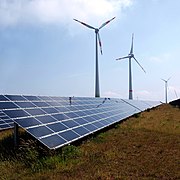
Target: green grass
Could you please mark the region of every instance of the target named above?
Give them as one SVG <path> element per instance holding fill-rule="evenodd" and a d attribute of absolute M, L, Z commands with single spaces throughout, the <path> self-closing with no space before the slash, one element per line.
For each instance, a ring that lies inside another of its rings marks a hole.
<path fill-rule="evenodd" d="M 146 180 L 157 179 L 180 179 L 180 149 L 180 110 L 169 105 L 162 105 L 152 110 L 144 112 L 127 120 L 122 123 L 117 125 L 111 129 L 96 135 L 88 139 L 77 146 L 73 145 L 69 145 L 55 151 L 49 150 L 43 146 L 37 141 L 23 131 L 20 134 L 20 148 L 15 150 L 12 145 L 13 139 L 11 130 L 0 132 L 0 179 L 74 179 L 124 179 L 142 179 Z"/>

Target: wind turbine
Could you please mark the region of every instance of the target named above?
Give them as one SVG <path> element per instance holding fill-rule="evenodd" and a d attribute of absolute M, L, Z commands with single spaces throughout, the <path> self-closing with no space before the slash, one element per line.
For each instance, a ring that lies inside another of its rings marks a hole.
<path fill-rule="evenodd" d="M 146 73 L 144 69 L 140 64 L 135 57 L 133 53 L 133 44 L 134 34 L 132 34 L 132 40 L 130 52 L 128 55 L 128 56 L 123 57 L 115 59 L 117 60 L 120 60 L 128 58 L 129 60 L 129 99 L 133 99 L 133 95 L 132 84 L 132 77 L 131 62 L 132 57 L 141 68 L 145 73 Z"/>
<path fill-rule="evenodd" d="M 98 43 L 99 41 L 100 51 L 102 56 L 102 45 L 99 33 L 99 30 L 105 26 L 114 19 L 116 18 L 114 16 L 113 18 L 109 20 L 104 23 L 98 28 L 96 28 L 92 26 L 80 21 L 76 19 L 74 19 L 75 21 L 80 23 L 85 26 L 91 29 L 95 30 L 95 39 L 96 53 L 95 51 L 96 63 L 95 78 L 95 97 L 100 97 L 99 81 L 99 77 L 98 64 Z"/>
<path fill-rule="evenodd" d="M 165 83 L 165 101 L 167 104 L 167 90 L 168 84 L 167 86 L 169 79 L 170 81 L 171 77 L 166 80 L 164 79 L 160 79 L 163 80 Z"/>

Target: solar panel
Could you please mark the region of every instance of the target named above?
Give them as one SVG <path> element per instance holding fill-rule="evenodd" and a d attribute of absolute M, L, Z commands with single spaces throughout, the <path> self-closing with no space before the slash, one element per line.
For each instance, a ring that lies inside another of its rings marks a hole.
<path fill-rule="evenodd" d="M 14 122 L 24 129 L 33 136 L 46 146 L 51 149 L 55 149 L 70 143 L 81 138 L 124 119 L 142 111 L 148 108 L 151 108 L 160 104 L 160 102 L 143 101 L 127 100 L 112 98 L 100 98 L 78 97 L 60 97 L 40 96 L 6 95 L 0 95 L 0 130 L 12 128 Z"/>
<path fill-rule="evenodd" d="M 2 130 L 12 128 L 14 123 L 12 119 L 11 121 L 11 118 L 5 113 L 3 113 L 5 112 L 1 110 L 3 109 L 7 109 L 16 108 L 16 106 L 13 102 L 9 102 L 9 99 L 2 95 L 0 95 L 0 130 Z"/>

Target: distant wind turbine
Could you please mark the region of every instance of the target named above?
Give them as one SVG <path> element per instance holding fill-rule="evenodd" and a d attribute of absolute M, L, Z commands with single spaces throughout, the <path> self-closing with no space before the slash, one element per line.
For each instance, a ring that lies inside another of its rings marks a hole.
<path fill-rule="evenodd" d="M 114 16 L 113 18 L 109 20 L 104 23 L 98 28 L 96 28 L 92 26 L 80 21 L 76 19 L 73 19 L 76 21 L 89 28 L 95 30 L 95 35 L 96 39 L 95 44 L 96 42 L 96 54 L 95 52 L 96 58 L 96 64 L 95 79 L 95 97 L 100 97 L 99 81 L 99 77 L 98 64 L 98 43 L 99 41 L 100 51 L 102 55 L 102 45 L 99 33 L 99 30 L 105 26 L 114 19 L 116 18 Z"/>
<path fill-rule="evenodd" d="M 140 64 L 135 57 L 133 53 L 133 44 L 134 34 L 132 34 L 132 40 L 130 52 L 128 55 L 128 56 L 123 57 L 115 59 L 117 60 L 120 60 L 128 58 L 129 60 L 129 99 L 133 99 L 133 95 L 132 84 L 132 77 L 131 62 L 132 57 L 136 62 L 142 69 L 145 73 L 146 73 L 144 69 Z"/>
<path fill-rule="evenodd" d="M 165 101 L 167 104 L 168 99 L 167 101 L 167 94 L 168 82 L 171 78 L 172 77 L 168 78 L 167 80 L 163 79 L 160 80 L 163 80 L 165 83 Z"/>

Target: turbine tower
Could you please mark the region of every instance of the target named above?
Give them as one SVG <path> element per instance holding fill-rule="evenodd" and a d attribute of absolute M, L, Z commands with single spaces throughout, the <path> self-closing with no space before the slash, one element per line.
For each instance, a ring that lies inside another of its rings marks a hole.
<path fill-rule="evenodd" d="M 171 79 L 171 77 L 166 80 L 164 79 L 160 79 L 163 80 L 165 83 L 165 102 L 167 105 L 167 100 L 168 102 L 167 97 L 167 89 L 168 85 L 167 85 L 169 80 Z"/>
<path fill-rule="evenodd" d="M 130 52 L 128 55 L 128 56 L 118 58 L 115 60 L 120 60 L 128 58 L 129 60 L 129 99 L 133 99 L 133 95 L 132 84 L 132 76 L 131 61 L 132 63 L 131 59 L 133 58 L 136 62 L 141 68 L 145 73 L 146 73 L 144 69 L 140 64 L 135 57 L 133 53 L 133 44 L 134 34 L 132 34 L 132 40 Z"/>
<path fill-rule="evenodd" d="M 99 33 L 99 30 L 102 28 L 114 19 L 116 18 L 114 16 L 113 18 L 109 20 L 104 23 L 98 28 L 96 28 L 92 26 L 80 21 L 76 19 L 73 19 L 76 21 L 89 28 L 95 30 L 95 45 L 96 49 L 95 53 L 96 61 L 95 79 L 95 97 L 100 97 L 99 79 L 99 75 L 98 60 L 98 43 L 99 41 L 100 51 L 102 56 L 102 45 Z"/>

